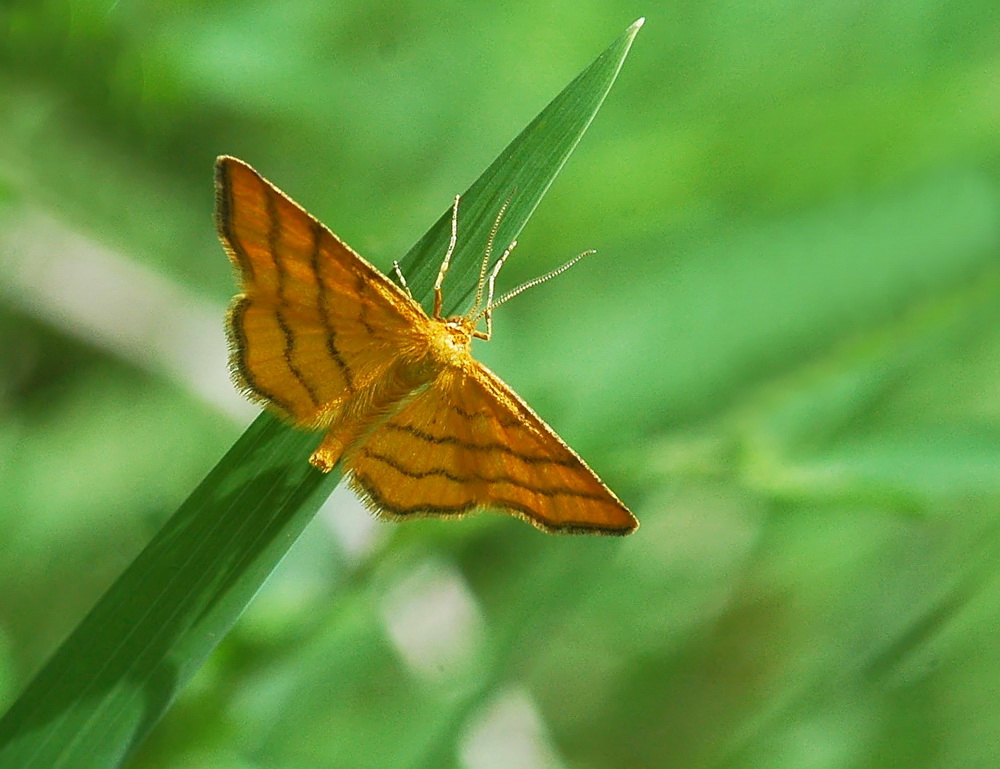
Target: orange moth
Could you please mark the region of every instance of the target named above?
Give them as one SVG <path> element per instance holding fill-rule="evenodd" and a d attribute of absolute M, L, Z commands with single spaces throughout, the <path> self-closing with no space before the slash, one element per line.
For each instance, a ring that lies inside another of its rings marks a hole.
<path fill-rule="evenodd" d="M 458 198 L 452 212 L 452 238 L 436 282 L 433 317 L 412 298 L 400 272 L 401 288 L 344 244 L 333 233 L 244 162 L 224 155 L 216 162 L 216 218 L 220 238 L 239 275 L 241 291 L 233 300 L 227 319 L 233 378 L 248 397 L 266 406 L 297 427 L 326 432 L 309 462 L 324 473 L 341 461 L 353 489 L 373 512 L 395 519 L 423 516 L 457 517 L 481 508 L 517 515 L 544 531 L 625 535 L 637 529 L 638 521 L 587 465 L 506 384 L 470 355 L 472 338 L 490 339 L 492 309 L 511 296 L 568 268 L 576 260 L 493 301 L 494 280 L 513 243 L 489 274 L 485 305 L 489 252 L 484 258 L 474 308 L 464 316 L 442 318 L 442 284 L 456 240 Z"/>

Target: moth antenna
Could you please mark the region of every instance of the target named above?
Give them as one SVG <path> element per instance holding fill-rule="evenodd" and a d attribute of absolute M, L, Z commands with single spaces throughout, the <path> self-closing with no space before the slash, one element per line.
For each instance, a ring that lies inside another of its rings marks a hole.
<path fill-rule="evenodd" d="M 513 190 L 500 208 L 492 226 L 485 249 L 477 282 L 477 288 L 474 303 L 465 317 L 469 319 L 478 313 L 481 305 L 485 280 L 496 236 L 501 222 L 514 194 Z"/>
<path fill-rule="evenodd" d="M 503 265 L 517 244 L 516 240 L 511 243 L 497 262 L 490 274 L 488 284 L 488 295 L 486 305 L 475 317 L 472 322 L 474 326 L 481 316 L 485 318 L 486 328 L 485 334 L 477 334 L 478 337 L 488 341 L 491 337 L 492 333 L 492 298 L 494 294 L 495 281 L 498 274 Z"/>
<path fill-rule="evenodd" d="M 526 282 L 507 292 L 494 302 L 488 300 L 487 305 L 477 318 L 481 316 L 488 316 L 494 309 L 526 290 L 554 278 L 567 270 L 585 257 L 597 252 L 593 250 L 588 250 L 579 254 L 561 266 L 541 276 Z M 492 299 L 492 284 L 495 274 L 491 276 L 490 293 Z"/>
<path fill-rule="evenodd" d="M 394 270 L 399 280 L 400 284 L 410 298 L 413 299 L 413 296 L 404 276 L 402 272 L 398 261 L 394 259 L 393 264 Z"/>
<path fill-rule="evenodd" d="M 451 227 L 451 234 L 449 244 L 434 285 L 434 318 L 440 318 L 443 300 L 442 293 L 442 287 L 443 281 L 449 267 L 451 258 L 455 248 L 457 240 L 457 220 L 460 195 L 456 194 L 452 208 Z"/>

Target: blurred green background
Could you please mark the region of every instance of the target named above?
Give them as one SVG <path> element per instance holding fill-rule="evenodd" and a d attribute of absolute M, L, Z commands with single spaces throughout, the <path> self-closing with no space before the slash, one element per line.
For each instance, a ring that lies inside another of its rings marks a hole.
<path fill-rule="evenodd" d="M 221 317 L 235 284 L 212 225 L 212 160 L 223 152 L 249 161 L 380 267 L 391 265 L 557 91 L 639 15 L 648 19 L 602 112 L 521 237 L 504 285 L 535 276 L 588 247 L 600 255 L 498 311 L 494 340 L 476 350 L 576 448 L 635 511 L 643 527 L 627 540 L 550 537 L 502 516 L 395 526 L 376 522 L 338 491 L 129 767 L 564 767 L 962 767 L 995 765 L 1000 752 L 1000 523 L 1000 7 L 994 2 L 541 2 L 486 5 L 440 2 L 175 2 L 6 0 L 0 14 L 0 705 L 7 704 L 254 416 L 227 383 Z"/>

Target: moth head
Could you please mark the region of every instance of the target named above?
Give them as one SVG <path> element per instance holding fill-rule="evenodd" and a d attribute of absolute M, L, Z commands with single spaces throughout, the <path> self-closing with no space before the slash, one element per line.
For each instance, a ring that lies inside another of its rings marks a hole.
<path fill-rule="evenodd" d="M 471 357 L 470 347 L 471 340 L 475 333 L 475 329 L 466 318 L 460 316 L 444 319 L 440 319 L 430 325 L 431 331 L 427 338 L 429 358 L 441 365 L 463 368 Z"/>

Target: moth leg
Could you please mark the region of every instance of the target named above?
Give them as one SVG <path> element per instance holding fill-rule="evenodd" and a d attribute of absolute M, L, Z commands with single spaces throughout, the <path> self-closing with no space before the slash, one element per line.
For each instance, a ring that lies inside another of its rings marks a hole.
<path fill-rule="evenodd" d="M 394 270 L 399 280 L 400 284 L 410 298 L 413 299 L 413 296 L 400 267 L 398 260 L 394 260 L 393 265 Z"/>
<path fill-rule="evenodd" d="M 452 209 L 451 226 L 451 234 L 449 244 L 434 285 L 434 317 L 440 320 L 443 301 L 442 290 L 443 281 L 449 267 L 451 258 L 454 251 L 457 240 L 457 220 L 460 195 L 456 195 L 454 201 Z"/>
<path fill-rule="evenodd" d="M 322 442 L 309 458 L 309 463 L 322 472 L 327 473 L 331 471 L 343 453 L 345 446 L 338 436 L 331 431 L 325 435 Z"/>
<path fill-rule="evenodd" d="M 358 439 L 365 428 L 358 425 L 359 420 L 355 419 L 355 426 L 351 426 L 349 417 L 346 419 L 342 418 L 333 424 L 325 434 L 321 443 L 309 458 L 309 463 L 325 474 L 330 472 L 343 455 L 347 448 Z"/>
<path fill-rule="evenodd" d="M 480 314 L 484 317 L 486 325 L 486 329 L 485 333 L 477 331 L 473 332 L 476 337 L 486 340 L 490 340 L 492 335 L 492 311 L 497 305 L 493 303 L 495 284 L 496 277 L 513 250 L 518 245 L 515 239 L 504 252 L 500 259 L 498 260 L 489 276 L 487 302 L 485 307 Z"/>

